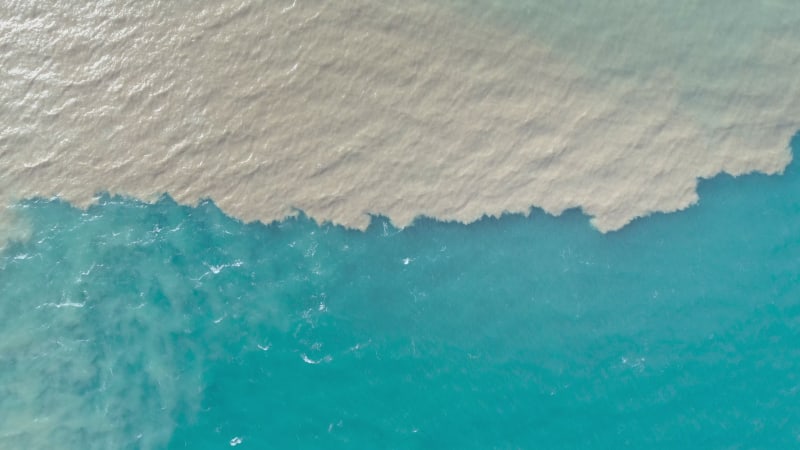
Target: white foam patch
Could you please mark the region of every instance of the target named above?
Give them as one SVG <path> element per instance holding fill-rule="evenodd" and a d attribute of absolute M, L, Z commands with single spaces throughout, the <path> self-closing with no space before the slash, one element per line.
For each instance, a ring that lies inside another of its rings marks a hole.
<path fill-rule="evenodd" d="M 466 222 L 505 212 L 526 212 L 534 205 L 556 215 L 568 208 L 581 207 L 601 231 L 618 229 L 639 215 L 682 209 L 696 201 L 696 179 L 726 172 L 736 175 L 754 171 L 779 174 L 791 159 L 787 140 L 800 126 L 800 56 L 798 14 L 793 1 L 749 2 L 646 1 L 608 2 L 542 0 L 515 5 L 460 1 L 386 3 L 361 0 L 335 3 L 313 0 L 292 2 L 225 1 L 208 8 L 180 2 L 94 5 L 52 0 L 37 6 L 14 5 L 0 10 L 0 109 L 0 200 L 57 195 L 78 205 L 88 205 L 99 190 L 151 199 L 165 192 L 184 204 L 210 197 L 226 212 L 246 220 L 273 221 L 301 209 L 313 217 L 363 229 L 371 213 L 384 214 L 402 228 L 419 215 Z"/>

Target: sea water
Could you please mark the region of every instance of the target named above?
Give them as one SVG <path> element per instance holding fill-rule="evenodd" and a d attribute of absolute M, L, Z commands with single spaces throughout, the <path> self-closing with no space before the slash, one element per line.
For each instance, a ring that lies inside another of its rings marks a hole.
<path fill-rule="evenodd" d="M 800 126 L 800 77 L 800 18 L 795 0 L 746 1 L 650 0 L 347 0 L 217 0 L 212 7 L 188 0 L 89 3 L 78 0 L 44 0 L 0 4 L 0 206 L 35 197 L 57 197 L 83 208 L 101 191 L 152 201 L 167 192 L 179 204 L 193 205 L 210 197 L 221 210 L 244 221 L 273 222 L 301 208 L 310 218 L 365 229 L 372 213 L 385 216 L 402 229 L 420 215 L 469 223 L 488 215 L 527 213 L 532 204 L 555 215 L 580 206 L 600 231 L 617 230 L 638 216 L 684 209 L 696 200 L 696 178 L 718 174 L 781 173 L 792 157 L 785 145 Z"/>
<path fill-rule="evenodd" d="M 57 200 L 29 200 L 16 206 L 32 227 L 30 239 L 7 246 L 0 260 L 0 447 L 84 449 L 363 448 L 793 448 L 800 444 L 800 165 L 794 162 L 782 176 L 722 176 L 700 183 L 701 204 L 679 213 L 642 218 L 620 231 L 602 235 L 576 210 L 555 218 L 534 210 L 530 217 L 510 215 L 466 225 L 422 219 L 402 231 L 376 216 L 366 233 L 314 222 L 302 214 L 273 224 L 243 223 L 225 215 L 209 200 L 194 207 L 179 206 L 167 196 L 152 204 L 106 195 L 85 212 Z"/>

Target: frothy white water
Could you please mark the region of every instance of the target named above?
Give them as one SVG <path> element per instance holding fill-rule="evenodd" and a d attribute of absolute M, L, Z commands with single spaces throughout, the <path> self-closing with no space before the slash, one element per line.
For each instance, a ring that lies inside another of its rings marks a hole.
<path fill-rule="evenodd" d="M 88 205 L 99 190 L 151 199 L 165 192 L 184 204 L 210 196 L 224 211 L 246 220 L 276 221 L 300 208 L 313 217 L 355 227 L 367 226 L 370 213 L 386 215 L 402 228 L 420 214 L 460 222 L 538 206 L 555 215 L 571 207 L 582 207 L 601 231 L 617 229 L 639 215 L 682 209 L 696 201 L 696 179 L 720 173 L 781 172 L 791 158 L 787 142 L 800 125 L 800 44 L 800 16 L 789 0 L 759 4 L 743 2 L 716 8 L 691 0 L 672 2 L 520 2 L 517 8 L 459 1 L 422 2 L 227 1 L 203 8 L 189 2 L 100 3 L 47 0 L 45 5 L 0 5 L 0 201 L 57 195 L 78 205 Z"/>

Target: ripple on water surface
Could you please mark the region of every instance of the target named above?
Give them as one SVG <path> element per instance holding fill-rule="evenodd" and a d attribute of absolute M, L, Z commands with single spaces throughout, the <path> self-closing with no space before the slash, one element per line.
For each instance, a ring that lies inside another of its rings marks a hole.
<path fill-rule="evenodd" d="M 601 235 L 576 211 L 557 219 L 540 213 L 483 220 L 468 226 L 424 220 L 401 232 L 379 217 L 365 233 L 316 223 L 302 216 L 269 225 L 243 224 L 224 215 L 210 201 L 190 209 L 165 198 L 150 205 L 108 195 L 84 212 L 59 201 L 28 201 L 18 207 L 32 226 L 30 239 L 7 246 L 0 262 L 0 446 L 6 448 L 322 448 L 568 448 L 793 447 L 799 436 L 800 359 L 800 266 L 800 174 L 793 164 L 784 177 L 721 177 L 701 183 L 701 205 L 679 213 L 640 220 L 619 232 Z"/>

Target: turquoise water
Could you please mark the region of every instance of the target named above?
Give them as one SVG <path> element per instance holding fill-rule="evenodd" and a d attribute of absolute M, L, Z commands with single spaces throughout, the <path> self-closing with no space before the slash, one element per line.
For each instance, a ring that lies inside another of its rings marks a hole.
<path fill-rule="evenodd" d="M 379 217 L 365 233 L 315 223 L 302 216 L 274 224 L 245 224 L 225 216 L 210 201 L 193 208 L 176 205 L 169 197 L 150 205 L 108 195 L 85 212 L 58 201 L 33 199 L 18 208 L 34 226 L 30 241 L 9 246 L 0 260 L 0 419 L 0 448 L 138 448 L 636 448 L 793 448 L 800 444 L 800 167 L 795 162 L 783 176 L 720 177 L 700 183 L 701 204 L 686 211 L 641 219 L 618 232 L 603 235 L 591 228 L 586 217 L 575 210 L 555 219 L 535 210 L 531 217 L 507 216 L 467 225 L 422 220 L 401 232 Z"/>

